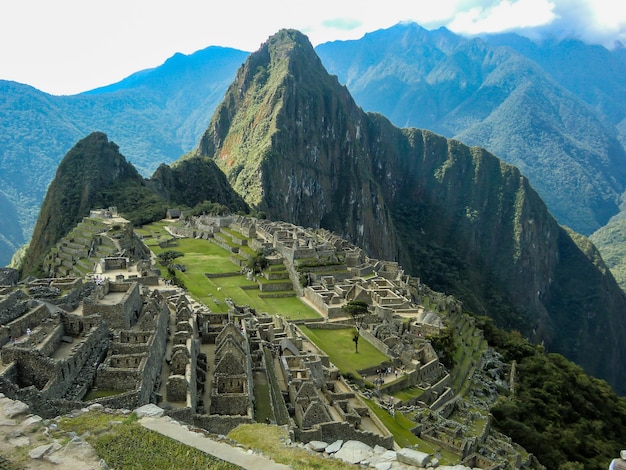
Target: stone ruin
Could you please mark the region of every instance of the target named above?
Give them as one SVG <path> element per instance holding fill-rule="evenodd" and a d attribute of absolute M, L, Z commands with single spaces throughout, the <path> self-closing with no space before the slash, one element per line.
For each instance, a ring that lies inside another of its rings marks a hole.
<path fill-rule="evenodd" d="M 293 438 L 304 442 L 351 439 L 392 449 L 392 437 L 324 353 L 316 349 L 293 323 L 228 301 L 229 313 L 213 313 L 208 306 L 197 304 L 178 288 L 160 289 L 142 277 L 84 283 L 78 278 L 38 280 L 30 285 L 0 287 L 0 390 L 8 396 L 25 401 L 42 416 L 53 416 L 97 402 L 112 408 L 132 409 L 147 403 L 158 403 L 173 418 L 224 435 L 239 424 L 255 422 L 259 397 L 254 385 L 261 379 L 269 385 L 270 422 L 288 426 Z M 374 389 L 361 392 L 377 401 L 396 390 L 417 386 L 422 391 L 417 399 L 389 403 L 389 410 L 403 410 L 416 416 L 415 434 L 488 469 L 490 429 L 484 430 L 478 441 L 464 438 L 465 428 L 444 421 L 454 408 L 451 380 L 426 337 L 438 333 L 444 326 L 443 317 L 461 311 L 456 300 L 435 295 L 417 281 L 405 275 L 398 263 L 370 259 L 359 249 L 325 230 L 310 231 L 290 224 L 237 217 L 186 219 L 179 235 L 207 238 L 236 252 L 236 246 L 249 246 L 266 254 L 275 263 L 285 263 L 290 283 L 307 279 L 301 293 L 323 314 L 323 321 L 307 327 L 355 326 L 341 308 L 351 299 L 367 302 L 370 313 L 358 325 L 361 336 L 390 358 L 385 364 L 358 373 L 371 379 L 383 365 L 402 371 L 396 379 L 390 379 Z M 103 269 L 128 267 L 129 258 L 113 255 Z M 434 309 L 427 309 L 416 301 L 421 297 L 439 298 Z M 421 410 L 430 410 L 430 416 L 443 416 L 441 423 L 422 418 Z M 143 262 L 142 271 L 151 271 L 151 263 Z"/>
<path fill-rule="evenodd" d="M 136 283 L 120 283 L 108 282 L 94 290 L 77 283 L 68 295 L 83 300 L 72 303 L 61 302 L 59 306 L 31 298 L 19 287 L 0 295 L 2 326 L 0 333 L 0 386 L 6 395 L 26 402 L 43 416 L 51 417 L 84 405 L 82 401 L 89 392 L 95 389 L 107 391 L 111 396 L 95 400 L 112 407 L 128 408 L 149 402 L 153 397 L 154 383 L 160 374 L 167 323 L 167 311 L 163 309 L 165 303 L 157 291 L 151 295 Z"/>

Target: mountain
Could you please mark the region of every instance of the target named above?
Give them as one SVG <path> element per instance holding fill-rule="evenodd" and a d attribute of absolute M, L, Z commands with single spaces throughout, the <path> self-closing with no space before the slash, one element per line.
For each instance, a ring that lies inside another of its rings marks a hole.
<path fill-rule="evenodd" d="M 588 373 L 605 379 L 621 392 L 626 392 L 623 366 L 626 350 L 621 339 L 626 331 L 626 298 L 588 239 L 560 226 L 527 180 L 516 167 L 504 163 L 489 152 L 425 130 L 396 127 L 380 114 L 363 112 L 336 77 L 329 75 L 306 37 L 295 30 L 282 30 L 261 46 L 239 70 L 195 152 L 196 157 L 210 157 L 221 167 L 231 184 L 253 209 L 263 211 L 271 219 L 332 230 L 376 257 L 397 260 L 411 273 L 433 288 L 451 293 L 462 300 L 466 309 L 495 318 L 499 325 L 517 329 L 532 339 L 580 364 Z"/>
<path fill-rule="evenodd" d="M 176 54 L 159 67 L 139 72 L 115 84 L 73 96 L 53 96 L 19 83 L 0 80 L 0 201 L 0 216 L 8 223 L 0 227 L 0 265 L 7 265 L 14 251 L 29 240 L 43 199 L 60 161 L 76 141 L 95 131 L 104 132 L 124 149 L 124 153 L 144 176 L 150 175 L 161 162 L 172 162 L 193 148 L 208 124 L 212 114 L 239 67 L 249 53 L 229 48 L 210 47 L 187 56 Z"/>
<path fill-rule="evenodd" d="M 207 201 L 216 202 L 226 206 L 233 212 L 240 211 L 246 213 L 250 210 L 243 198 L 231 188 L 226 178 L 213 160 L 206 158 L 189 156 L 169 165 L 161 164 L 150 179 L 150 184 L 156 193 L 172 204 L 187 207 L 194 207 Z"/>
<path fill-rule="evenodd" d="M 429 31 L 415 24 L 401 24 L 371 33 L 356 41 L 337 41 L 317 46 L 316 51 L 328 71 L 338 77 L 363 109 L 382 113 L 399 127 L 418 127 L 485 148 L 521 169 L 560 223 L 588 236 L 619 212 L 625 183 L 623 137 L 626 133 L 623 79 L 626 68 L 626 54 L 620 49 L 612 51 L 573 40 L 533 42 L 514 34 L 467 38 L 456 35 L 444 28 Z M 144 177 L 152 173 L 160 163 L 173 161 L 194 148 L 233 77 L 249 53 L 228 48 L 210 47 L 190 55 L 176 54 L 159 67 L 139 72 L 115 84 L 73 96 L 52 96 L 25 85 L 0 80 L 0 195 L 10 203 L 1 206 L 0 213 L 18 222 L 0 232 L 0 264 L 6 264 L 15 249 L 28 240 L 48 184 L 61 158 L 78 139 L 98 129 L 116 141 Z"/>
<path fill-rule="evenodd" d="M 619 138 L 625 112 L 623 76 L 626 66 L 623 54 L 573 41 L 537 45 L 516 35 L 479 38 L 462 38 L 443 28 L 430 32 L 415 24 L 399 24 L 391 28 L 370 33 L 359 40 L 321 44 L 316 50 L 329 72 L 338 76 L 364 110 L 382 113 L 398 126 L 425 128 L 472 145 L 479 145 L 519 168 L 537 190 L 559 222 L 589 236 L 619 211 L 620 198 L 626 187 L 626 154 Z"/>
<path fill-rule="evenodd" d="M 43 258 L 52 247 L 94 209 L 115 206 L 120 214 L 136 226 L 162 219 L 171 204 L 191 207 L 207 202 L 222 204 L 233 211 L 248 212 L 248 207 L 240 196 L 231 189 L 225 177 L 214 162 L 207 159 L 191 158 L 171 168 L 164 164 L 159 167 L 151 179 L 144 179 L 137 170 L 120 152 L 117 144 L 109 140 L 107 134 L 95 132 L 77 142 L 59 164 L 55 177 L 48 189 L 37 220 L 31 241 L 21 266 L 21 275 L 48 275 L 42 269 Z"/>
<path fill-rule="evenodd" d="M 70 150 L 59 165 L 56 175 L 47 192 L 34 231 L 32 241 L 26 253 L 21 272 L 28 274 L 40 272 L 39 262 L 51 247 L 85 217 L 89 215 L 90 208 L 109 207 L 103 199 L 103 192 L 115 185 L 124 186 L 141 186 L 142 178 L 134 167 L 119 153 L 117 145 L 109 141 L 104 133 L 94 133 L 80 141 Z"/>

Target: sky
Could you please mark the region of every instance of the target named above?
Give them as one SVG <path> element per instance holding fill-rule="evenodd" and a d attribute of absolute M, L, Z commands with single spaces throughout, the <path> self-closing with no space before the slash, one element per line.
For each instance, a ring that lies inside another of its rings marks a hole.
<path fill-rule="evenodd" d="M 511 31 L 536 39 L 552 34 L 573 36 L 586 42 L 613 47 L 616 41 L 626 42 L 626 9 L 614 0 L 320 0 L 304 2 L 299 0 L 230 0 L 219 2 L 204 0 L 4 0 L 0 6 L 0 79 L 17 81 L 54 95 L 69 95 L 114 83 L 137 71 L 158 66 L 177 52 L 189 54 L 209 46 L 223 46 L 253 52 L 270 36 L 283 28 L 297 29 L 307 35 L 314 46 L 328 41 L 359 39 L 369 32 L 390 27 L 400 22 L 413 21 L 430 30 L 443 26 L 458 34 L 465 35 Z"/>

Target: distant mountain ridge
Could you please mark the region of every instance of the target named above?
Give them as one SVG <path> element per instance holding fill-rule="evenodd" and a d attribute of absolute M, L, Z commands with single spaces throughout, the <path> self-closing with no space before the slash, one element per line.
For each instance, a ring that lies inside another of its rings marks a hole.
<path fill-rule="evenodd" d="M 262 211 L 271 219 L 333 230 L 376 257 L 399 260 L 412 275 L 419 276 L 429 285 L 460 298 L 469 310 L 494 317 L 500 325 L 516 329 L 583 366 L 589 373 L 600 376 L 621 390 L 624 371 L 620 364 L 626 353 L 621 338 L 626 332 L 626 298 L 589 240 L 560 227 L 536 192 L 516 168 L 506 164 L 484 150 L 419 129 L 398 129 L 380 114 L 365 114 L 338 80 L 327 73 L 304 34 L 285 29 L 270 38 L 241 68 L 196 149 L 196 157 L 212 157 L 224 172 L 235 190 L 255 209 Z"/>
<path fill-rule="evenodd" d="M 626 132 L 622 77 L 626 60 L 623 51 L 612 51 L 574 41 L 537 45 L 517 35 L 497 35 L 467 40 L 443 28 L 430 32 L 414 24 L 404 24 L 369 34 L 357 41 L 337 41 L 318 46 L 315 50 L 327 69 L 337 75 L 364 110 L 381 112 L 400 127 L 417 126 L 485 148 L 521 169 L 560 223 L 588 236 L 619 212 L 625 183 L 623 136 Z M 20 84 L 0 81 L 0 150 L 0 195 L 10 203 L 0 205 L 0 216 L 14 222 L 0 227 L 0 264 L 7 263 L 14 250 L 28 239 L 47 186 L 61 158 L 78 139 L 95 130 L 105 132 L 144 176 L 150 174 L 161 162 L 171 162 L 194 148 L 238 68 L 250 54 L 232 49 L 211 47 L 188 56 L 177 54 L 159 67 L 137 73 L 120 82 L 76 96 L 54 97 Z"/>
<path fill-rule="evenodd" d="M 539 46 L 516 35 L 498 35 L 467 39 L 455 35 L 444 28 L 429 32 L 415 24 L 400 24 L 388 29 L 374 32 L 359 40 L 321 44 L 316 50 L 329 71 L 348 87 L 358 103 L 366 110 L 382 113 L 398 126 L 425 128 L 472 145 L 479 145 L 518 167 L 539 192 L 561 224 L 588 235 L 607 223 L 618 212 L 622 195 L 626 187 L 626 153 L 619 139 L 625 111 L 623 75 L 626 70 L 624 55 L 598 46 L 588 46 L 574 40 Z"/>
<path fill-rule="evenodd" d="M 194 147 L 237 69 L 249 53 L 229 48 L 210 47 L 188 56 L 177 54 L 157 68 L 139 72 L 118 83 L 73 96 L 52 96 L 26 85 L 0 80 L 0 199 L 6 199 L 9 204 L 0 204 L 0 218 L 15 221 L 12 225 L 0 228 L 0 265 L 7 265 L 13 252 L 21 245 L 28 241 L 47 189 L 62 158 L 78 140 L 95 131 L 104 132 L 122 148 L 124 153 L 143 175 L 150 175 L 160 163 L 172 162 Z"/>

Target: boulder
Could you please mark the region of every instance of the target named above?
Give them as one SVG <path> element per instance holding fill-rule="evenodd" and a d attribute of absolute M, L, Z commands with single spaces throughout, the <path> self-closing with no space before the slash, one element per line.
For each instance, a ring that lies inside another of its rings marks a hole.
<path fill-rule="evenodd" d="M 47 445 L 42 445 L 37 447 L 29 452 L 28 456 L 32 459 L 40 459 L 49 452 L 52 448 L 52 444 L 45 444 Z"/>
<path fill-rule="evenodd" d="M 430 454 L 412 449 L 408 448 L 403 448 L 397 451 L 397 458 L 398 462 L 404 463 L 408 465 L 412 465 L 418 467 L 427 467 L 430 462 L 432 458 Z"/>
<path fill-rule="evenodd" d="M 10 419 L 25 413 L 29 410 L 29 406 L 25 403 L 18 401 L 10 401 L 4 405 L 3 412 L 6 417 Z"/>
<path fill-rule="evenodd" d="M 335 457 L 349 463 L 356 464 L 368 459 L 373 455 L 373 449 L 366 444 L 359 441 L 349 440 L 345 442 L 340 450 L 334 454 Z"/>
<path fill-rule="evenodd" d="M 160 417 L 164 415 L 164 410 L 156 405 L 152 404 L 146 404 L 134 410 L 134 413 L 140 418 L 148 416 L 149 417 Z"/>
<path fill-rule="evenodd" d="M 343 444 L 343 440 L 336 440 L 336 441 L 326 447 L 325 452 L 329 454 L 331 454 L 335 453 L 340 450 Z"/>
<path fill-rule="evenodd" d="M 308 443 L 309 448 L 314 451 L 317 452 L 322 452 L 328 447 L 328 443 L 321 441 L 313 440 Z"/>

